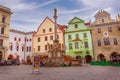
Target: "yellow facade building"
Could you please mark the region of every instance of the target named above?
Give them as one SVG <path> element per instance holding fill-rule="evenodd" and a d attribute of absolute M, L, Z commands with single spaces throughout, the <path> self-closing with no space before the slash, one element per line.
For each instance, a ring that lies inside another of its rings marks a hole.
<path fill-rule="evenodd" d="M 110 13 L 109 13 L 104 10 L 101 10 L 97 12 L 95 16 L 95 21 L 90 25 L 92 36 L 93 45 L 94 51 L 94 56 L 95 60 L 101 61 L 104 60 L 110 60 L 114 58 L 120 58 L 120 26 L 118 22 L 119 21 L 114 20 L 110 17 Z"/>
<path fill-rule="evenodd" d="M 33 50 L 32 48 L 33 55 L 39 55 L 48 54 L 48 53 L 49 48 L 48 45 L 51 45 L 52 48 L 53 46 L 52 47 L 53 42 L 54 38 L 55 40 L 54 29 L 55 23 L 48 17 L 47 16 L 39 26 L 36 32 L 33 36 L 32 42 L 33 40 L 32 44 L 33 46 Z M 61 43 L 61 47 L 63 50 L 64 44 L 64 28 L 66 28 L 66 26 L 65 25 L 61 25 L 57 24 L 57 40 L 58 38 L 60 45 Z"/>
<path fill-rule="evenodd" d="M 12 13 L 10 9 L 6 7 L 0 5 L 0 62 L 2 60 L 6 60 L 7 58 L 7 54 L 9 46 L 9 35 L 10 21 L 10 17 Z"/>

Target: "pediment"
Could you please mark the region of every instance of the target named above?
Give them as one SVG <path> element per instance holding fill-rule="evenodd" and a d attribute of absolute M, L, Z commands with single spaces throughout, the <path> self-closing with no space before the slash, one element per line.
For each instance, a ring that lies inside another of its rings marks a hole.
<path fill-rule="evenodd" d="M 81 19 L 77 17 L 74 17 L 71 21 L 70 20 L 68 24 L 78 23 L 82 23 L 85 22 Z"/>

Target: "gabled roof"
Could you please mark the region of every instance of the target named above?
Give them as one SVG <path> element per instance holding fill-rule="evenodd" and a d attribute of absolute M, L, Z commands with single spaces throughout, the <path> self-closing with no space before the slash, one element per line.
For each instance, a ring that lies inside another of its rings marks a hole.
<path fill-rule="evenodd" d="M 66 27 L 67 29 L 67 26 L 65 25 L 57 24 L 57 29 L 64 31 Z M 37 30 L 38 33 L 38 30 L 41 26 L 47 19 L 53 23 L 54 25 L 55 23 L 47 16 L 42 22 L 39 26 Z"/>
<path fill-rule="evenodd" d="M 85 21 L 77 17 L 74 17 L 73 19 L 68 22 L 68 24 L 79 23 L 83 23 Z M 76 20 L 76 21 L 75 22 L 75 20 Z"/>

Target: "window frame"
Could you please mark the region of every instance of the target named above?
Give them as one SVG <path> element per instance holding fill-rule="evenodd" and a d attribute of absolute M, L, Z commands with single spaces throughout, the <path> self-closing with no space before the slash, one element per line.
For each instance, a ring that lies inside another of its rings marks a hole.
<path fill-rule="evenodd" d="M 117 38 L 113 38 L 113 41 L 114 45 L 118 45 L 118 41 Z"/>
<path fill-rule="evenodd" d="M 72 43 L 69 43 L 69 49 L 73 49 L 73 47 Z"/>
<path fill-rule="evenodd" d="M 108 38 L 104 38 L 104 45 L 110 45 L 110 39 Z"/>
<path fill-rule="evenodd" d="M 75 42 L 74 45 L 75 43 L 75 49 L 78 49 L 79 47 L 79 42 Z"/>

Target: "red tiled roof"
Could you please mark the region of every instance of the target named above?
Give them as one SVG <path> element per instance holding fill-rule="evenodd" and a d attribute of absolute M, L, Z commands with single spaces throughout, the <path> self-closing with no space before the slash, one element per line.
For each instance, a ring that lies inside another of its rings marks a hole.
<path fill-rule="evenodd" d="M 85 22 L 87 23 L 83 23 L 86 25 L 90 25 L 90 22 Z"/>
<path fill-rule="evenodd" d="M 65 57 L 70 59 L 71 60 L 77 60 L 77 59 L 68 55 L 62 55 Z"/>

